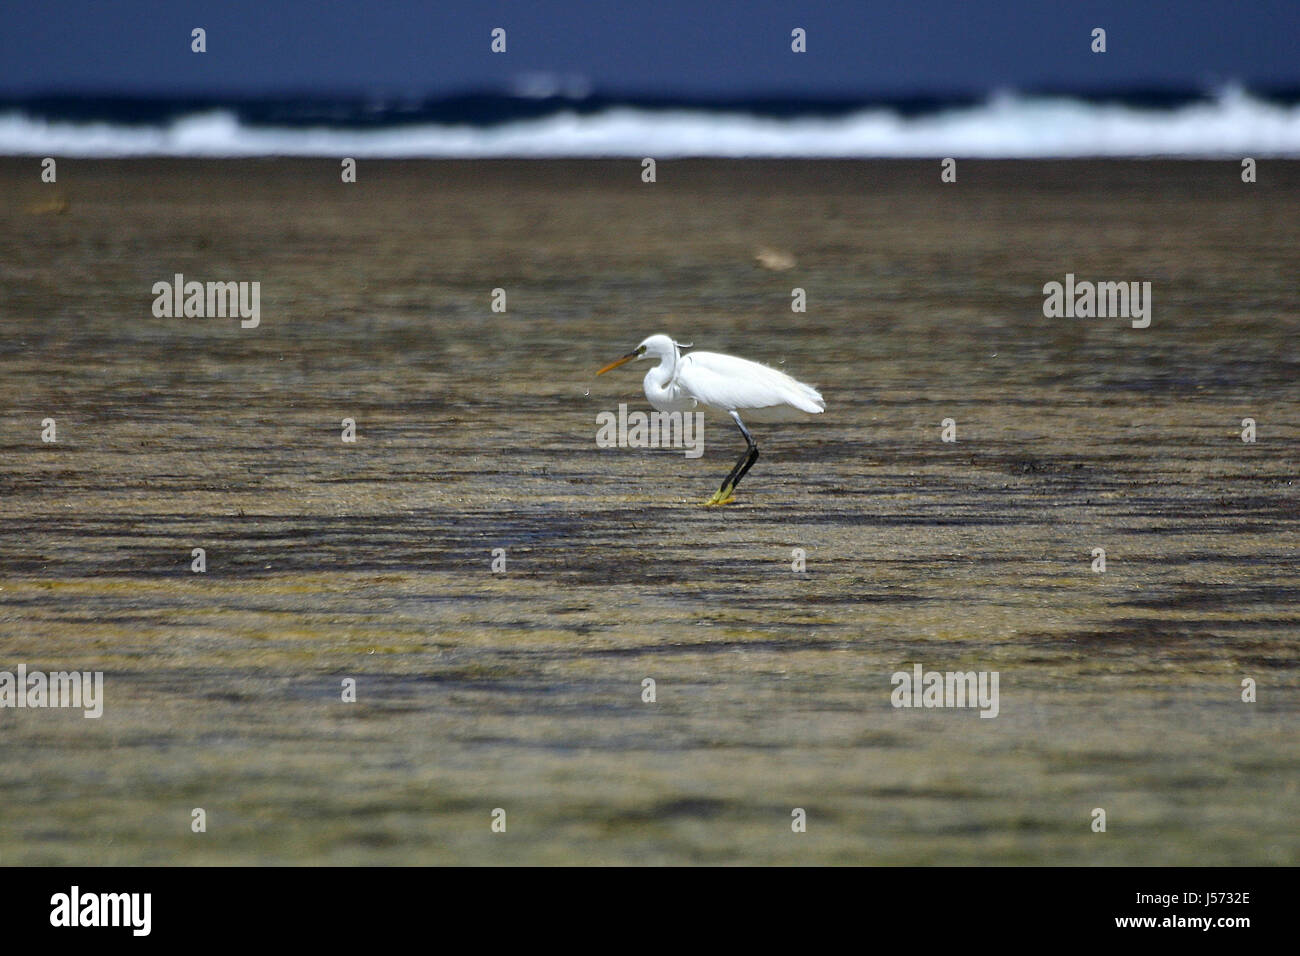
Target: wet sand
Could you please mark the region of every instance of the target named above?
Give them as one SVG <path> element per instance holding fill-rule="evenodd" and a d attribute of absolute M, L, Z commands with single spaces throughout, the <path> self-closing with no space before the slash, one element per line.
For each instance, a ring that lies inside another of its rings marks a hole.
<path fill-rule="evenodd" d="M 663 162 L 649 185 L 635 162 L 361 163 L 357 184 L 342 185 L 334 161 L 60 161 L 58 186 L 40 185 L 38 161 L 0 159 L 0 220 L 0 670 L 103 670 L 106 702 L 99 721 L 69 711 L 0 709 L 0 864 L 484 863 L 1295 864 L 1300 861 L 1300 710 L 1298 546 L 1300 163 L 1264 163 L 1250 186 L 1232 163 L 960 163 L 958 184 L 940 184 L 937 163 Z M 639 364 L 593 379 L 594 370 L 656 331 L 779 366 L 823 391 L 824 421 L 755 429 L 763 454 L 730 507 L 700 509 L 743 447 L 732 427 L 709 422 L 704 455 L 595 446 L 597 412 L 645 406 Z M 890 675 L 919 662 L 929 670 L 998 671 L 1001 713 L 892 708 Z M 1042 285 L 1065 278 L 1152 281 L 1152 323 L 1043 317 Z M 154 318 L 151 286 L 180 272 L 190 279 L 261 282 L 261 326 L 220 318 Z M 787 272 L 759 267 L 763 247 L 794 257 Z M 791 288 L 807 290 L 808 312 L 791 313 Z M 207 833 L 190 832 L 192 808 L 208 811 Z M 207 549 L 207 573 L 190 572 L 194 547 Z M 794 807 L 808 811 L 807 833 L 790 832 Z M 507 833 L 490 832 L 492 809 L 507 810 Z M 340 441 L 341 419 L 356 419 L 357 443 Z M 42 419 L 57 420 L 57 444 L 41 442 Z M 506 289 L 508 312 L 491 312 L 492 289 Z M 1242 679 L 1258 682 L 1258 702 L 1241 702 Z M 1258 441 L 1240 440 L 1244 417 L 1257 420 Z M 506 548 L 506 573 L 492 573 L 492 549 Z M 791 571 L 792 548 L 806 550 L 807 572 Z M 1096 807 L 1107 810 L 1107 833 L 1090 831 Z M 956 421 L 957 442 L 940 441 L 942 419 Z"/>

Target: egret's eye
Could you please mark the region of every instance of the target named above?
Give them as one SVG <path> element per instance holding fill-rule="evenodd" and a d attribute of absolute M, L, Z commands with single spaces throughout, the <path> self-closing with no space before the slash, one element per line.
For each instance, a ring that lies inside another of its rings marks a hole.
<path fill-rule="evenodd" d="M 638 347 L 634 352 L 638 355 L 644 354 L 647 348 L 643 345 Z"/>

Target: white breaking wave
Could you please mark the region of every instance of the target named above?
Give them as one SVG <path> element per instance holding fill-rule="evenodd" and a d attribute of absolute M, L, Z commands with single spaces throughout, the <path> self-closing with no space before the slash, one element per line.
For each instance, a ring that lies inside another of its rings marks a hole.
<path fill-rule="evenodd" d="M 0 116 L 0 154 L 87 157 L 180 156 L 198 157 L 317 156 L 369 158 L 688 157 L 912 158 L 917 157 L 1021 158 L 1166 156 L 1190 158 L 1257 156 L 1300 157 L 1300 106 L 1266 102 L 1237 89 L 1210 100 L 1168 109 L 1148 109 L 1067 99 L 999 95 L 988 102 L 909 118 L 881 107 L 832 118 L 768 118 L 739 113 L 618 107 L 587 115 L 568 112 L 493 126 L 425 124 L 376 129 L 292 128 L 243 124 L 233 113 L 221 110 L 186 117 L 159 126 L 48 121 L 13 112 Z"/>

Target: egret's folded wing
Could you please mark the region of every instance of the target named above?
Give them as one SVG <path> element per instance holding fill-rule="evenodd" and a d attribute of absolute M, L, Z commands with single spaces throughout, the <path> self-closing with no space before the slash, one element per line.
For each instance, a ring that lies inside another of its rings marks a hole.
<path fill-rule="evenodd" d="M 818 391 L 773 368 L 738 357 L 708 352 L 696 352 L 682 358 L 675 377 L 678 384 L 700 402 L 724 410 L 761 409 L 787 405 L 811 414 L 822 413 L 825 407 L 823 399 Z"/>

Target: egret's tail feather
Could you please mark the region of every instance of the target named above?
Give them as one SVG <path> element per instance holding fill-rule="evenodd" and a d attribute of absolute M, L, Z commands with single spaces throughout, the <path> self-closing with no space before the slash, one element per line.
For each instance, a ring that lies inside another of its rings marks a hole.
<path fill-rule="evenodd" d="M 825 412 L 825 401 L 817 389 L 802 383 L 798 383 L 801 394 L 792 402 L 801 410 L 810 414 L 819 414 Z"/>

